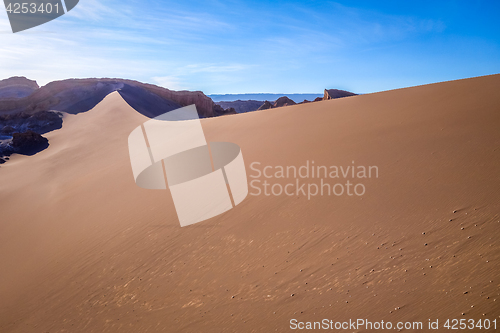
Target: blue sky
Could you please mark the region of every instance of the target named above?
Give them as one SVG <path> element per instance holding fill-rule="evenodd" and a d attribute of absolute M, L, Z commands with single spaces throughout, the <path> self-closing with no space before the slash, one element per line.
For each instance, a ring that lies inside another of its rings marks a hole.
<path fill-rule="evenodd" d="M 211 1 L 82 0 L 71 12 L 49 23 L 12 35 L 5 10 L 0 9 L 0 78 L 20 75 L 35 79 L 42 85 L 54 80 L 76 77 L 116 77 L 133 79 L 175 89 L 201 90 L 207 94 L 226 93 L 320 93 L 326 88 L 338 88 L 360 93 L 365 93 L 462 78 L 500 73 L 500 1 L 360 1 L 352 2 L 310 1 Z"/>

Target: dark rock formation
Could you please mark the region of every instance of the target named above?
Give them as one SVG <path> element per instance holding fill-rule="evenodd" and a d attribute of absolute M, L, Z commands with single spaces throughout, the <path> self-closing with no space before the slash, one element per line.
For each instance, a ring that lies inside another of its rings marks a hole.
<path fill-rule="evenodd" d="M 63 122 L 62 118 L 62 114 L 54 112 L 48 111 L 41 111 L 34 114 L 27 119 L 28 130 L 29 129 L 39 134 L 47 133 L 56 129 L 61 129 Z"/>
<path fill-rule="evenodd" d="M 11 78 L 0 80 L 0 99 L 16 99 L 26 97 L 32 93 L 39 88 L 39 87 L 36 81 L 30 80 L 24 77 L 11 77 Z"/>
<path fill-rule="evenodd" d="M 325 89 L 324 91 L 324 95 L 323 100 L 327 100 L 345 97 L 354 96 L 358 94 L 342 90 L 334 89 Z"/>
<path fill-rule="evenodd" d="M 15 132 L 24 132 L 28 130 L 31 130 L 39 134 L 43 134 L 62 127 L 62 115 L 59 113 L 47 111 L 41 111 L 33 114 L 21 113 L 0 115 L 0 135 L 5 136 L 11 136 Z"/>
<path fill-rule="evenodd" d="M 216 102 L 216 104 L 220 105 L 223 109 L 227 109 L 234 108 L 234 110 L 238 113 L 243 113 L 247 112 L 256 111 L 264 102 L 265 101 L 249 100 L 238 100 L 234 101 L 224 101 Z"/>
<path fill-rule="evenodd" d="M 218 116 L 230 114 L 236 114 L 236 113 L 235 109 L 231 107 L 232 108 L 226 109 L 223 108 L 219 105 L 215 104 L 214 106 L 213 113 L 214 111 L 214 116 Z"/>
<path fill-rule="evenodd" d="M 285 96 L 278 98 L 274 104 L 273 107 L 277 107 L 288 106 L 297 104 L 292 100 L 287 97 L 288 96 Z"/>
<path fill-rule="evenodd" d="M 9 156 L 15 153 L 26 155 L 33 155 L 45 149 L 49 146 L 48 140 L 39 134 L 29 130 L 23 133 L 13 133 L 12 139 L 0 143 L 0 158 L 3 162 L 0 161 L 0 164 L 5 163 Z"/>
<path fill-rule="evenodd" d="M 32 155 L 48 147 L 48 140 L 40 135 L 30 130 L 23 133 L 14 133 L 12 140 L 11 145 L 13 152 L 26 155 Z"/>
<path fill-rule="evenodd" d="M 329 89 L 331 90 L 325 90 L 324 97 L 319 97 L 315 98 L 312 102 L 316 102 L 326 100 L 351 96 L 358 95 L 353 93 L 341 90 L 333 89 Z M 300 104 L 311 103 L 311 101 L 305 100 L 302 102 L 297 104 Z"/>
<path fill-rule="evenodd" d="M 266 100 L 257 110 L 264 110 L 268 109 L 273 108 L 273 104 L 270 102 Z"/>
<path fill-rule="evenodd" d="M 270 101 L 265 101 L 258 109 L 258 110 L 262 110 L 280 107 L 292 105 L 296 105 L 298 103 L 296 103 L 292 100 L 286 96 L 283 96 L 279 98 L 273 103 L 269 102 Z"/>

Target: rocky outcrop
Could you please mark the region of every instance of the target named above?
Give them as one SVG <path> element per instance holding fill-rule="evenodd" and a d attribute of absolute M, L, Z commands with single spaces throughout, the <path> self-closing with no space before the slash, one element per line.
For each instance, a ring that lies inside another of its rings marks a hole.
<path fill-rule="evenodd" d="M 273 108 L 273 104 L 270 102 L 266 100 L 257 110 L 264 110 L 268 109 Z"/>
<path fill-rule="evenodd" d="M 354 96 L 358 94 L 342 90 L 336 89 L 325 89 L 324 91 L 324 95 L 323 100 L 327 100 L 345 97 Z"/>
<path fill-rule="evenodd" d="M 31 115 L 23 113 L 0 115 L 0 158 L 4 161 L 0 163 L 5 163 L 7 156 L 16 153 L 30 155 L 34 154 L 48 147 L 48 140 L 40 135 L 42 134 L 57 129 L 61 128 L 63 122 L 61 114 L 47 111 L 42 111 Z"/>
<path fill-rule="evenodd" d="M 39 151 L 45 149 L 48 145 L 48 140 L 39 134 L 29 130 L 23 133 L 14 133 L 13 136 L 11 145 L 15 152 L 23 154 L 31 154 Z"/>
<path fill-rule="evenodd" d="M 270 101 L 266 101 L 257 109 L 259 110 L 263 110 L 280 107 L 298 104 L 286 96 L 283 96 L 279 98 L 273 103 L 269 102 Z"/>
<path fill-rule="evenodd" d="M 32 93 L 39 88 L 38 84 L 34 80 L 30 80 L 24 77 L 11 77 L 11 78 L 0 80 L 0 99 L 17 99 L 29 96 Z"/>
<path fill-rule="evenodd" d="M 59 113 L 47 111 L 41 111 L 33 114 L 21 113 L 0 115 L 0 136 L 12 136 L 13 133 L 17 132 L 19 133 L 31 130 L 39 134 L 43 134 L 62 127 L 63 120 L 62 119 L 62 115 Z"/>
<path fill-rule="evenodd" d="M 237 114 L 238 113 L 243 113 L 247 112 L 256 111 L 264 102 L 265 101 L 249 100 L 238 100 L 234 101 L 226 101 L 216 102 L 216 104 L 220 105 L 223 109 L 227 109 L 234 108 Z"/>
<path fill-rule="evenodd" d="M 280 107 L 292 105 L 293 105 L 297 104 L 292 100 L 286 96 L 285 96 L 278 98 L 273 105 L 273 107 Z"/>
<path fill-rule="evenodd" d="M 218 116 L 228 114 L 235 114 L 237 113 L 234 108 L 225 109 L 221 107 L 222 106 L 215 104 L 217 105 L 214 105 L 213 113 L 214 111 L 214 116 Z"/>
<path fill-rule="evenodd" d="M 73 114 L 88 111 L 100 102 L 105 96 L 114 91 L 118 91 L 127 103 L 139 112 L 149 117 L 153 117 L 183 106 L 195 104 L 200 117 L 210 117 L 230 113 L 218 110 L 212 100 L 200 91 L 174 91 L 153 85 L 130 80 L 118 79 L 93 79 L 71 79 L 52 82 L 36 90 L 28 96 L 16 99 L 0 97 L 0 114 L 23 112 L 30 113 L 47 110 L 62 111 Z"/>
<path fill-rule="evenodd" d="M 9 142 L 0 144 L 0 158 L 4 161 L 1 163 L 5 163 L 9 156 L 15 153 L 19 154 L 28 155 L 32 155 L 37 153 L 45 149 L 49 146 L 48 140 L 39 134 L 29 130 L 22 133 L 13 133 L 12 138 Z"/>

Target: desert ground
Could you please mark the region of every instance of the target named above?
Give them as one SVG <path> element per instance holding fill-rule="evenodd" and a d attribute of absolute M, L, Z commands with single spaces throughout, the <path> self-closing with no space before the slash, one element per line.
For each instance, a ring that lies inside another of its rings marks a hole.
<path fill-rule="evenodd" d="M 0 168 L 0 332 L 290 332 L 290 320 L 306 321 L 364 319 L 374 322 L 423 322 L 425 329 L 429 319 L 443 323 L 448 319 L 496 320 L 500 327 L 500 89 L 500 74 L 207 119 L 201 121 L 207 140 L 235 142 L 241 147 L 249 181 L 253 180 L 251 163 L 260 162 L 262 166 L 300 166 L 309 161 L 328 166 L 354 165 L 378 166 L 379 176 L 361 180 L 367 189 L 363 196 L 325 196 L 250 195 L 231 211 L 195 225 L 180 228 L 169 191 L 139 189 L 133 180 L 126 139 L 132 130 L 148 119 L 131 108 L 115 91 L 90 111 L 65 117 L 63 128 L 46 134 L 51 146 L 34 156 L 15 155 Z M 271 179 L 275 182 L 288 183 L 288 179 Z"/>

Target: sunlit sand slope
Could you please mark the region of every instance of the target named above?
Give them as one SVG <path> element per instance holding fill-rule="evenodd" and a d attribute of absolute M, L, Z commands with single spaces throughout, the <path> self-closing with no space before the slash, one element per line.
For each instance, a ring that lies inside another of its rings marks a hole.
<path fill-rule="evenodd" d="M 131 131 L 147 119 L 128 106 L 117 93 L 110 94 L 90 112 L 66 116 L 62 129 L 47 134 L 51 147 L 31 157 L 16 155 L 0 168 L 0 332 L 252 332 L 288 331 L 292 317 L 300 321 L 367 319 L 373 322 L 422 321 L 425 328 L 430 318 L 444 324 L 447 318 L 500 320 L 500 93 L 500 75 L 494 75 L 202 120 L 207 141 L 232 141 L 241 147 L 249 178 L 283 186 L 297 179 L 255 178 L 257 165 L 274 175 L 277 166 L 301 166 L 314 161 L 315 166 L 377 166 L 378 178 L 325 178 L 326 183 L 363 183 L 364 195 L 290 195 L 249 195 L 240 205 L 222 215 L 188 227 L 180 228 L 169 191 L 143 190 L 134 184 L 128 155 L 127 138 Z M 303 183 L 320 183 L 320 178 L 298 179 Z"/>

